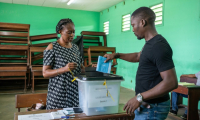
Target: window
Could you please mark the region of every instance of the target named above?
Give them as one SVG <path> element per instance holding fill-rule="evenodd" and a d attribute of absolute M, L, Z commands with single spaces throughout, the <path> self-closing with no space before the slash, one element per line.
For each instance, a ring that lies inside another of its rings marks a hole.
<path fill-rule="evenodd" d="M 158 4 L 151 7 L 150 8 L 155 12 L 156 16 L 155 25 L 163 24 L 163 3 L 159 4 Z"/>
<path fill-rule="evenodd" d="M 126 31 L 130 30 L 130 14 L 128 14 L 123 16 L 122 17 L 122 30 L 123 32 Z"/>
<path fill-rule="evenodd" d="M 109 34 L 109 21 L 105 22 L 104 23 L 104 32 L 107 34 Z"/>

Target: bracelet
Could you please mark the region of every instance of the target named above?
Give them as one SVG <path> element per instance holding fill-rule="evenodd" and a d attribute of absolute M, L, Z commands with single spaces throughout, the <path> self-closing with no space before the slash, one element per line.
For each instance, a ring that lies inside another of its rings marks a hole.
<path fill-rule="evenodd" d="M 56 69 L 57 73 L 57 75 L 59 75 L 58 70 L 59 69 Z"/>
<path fill-rule="evenodd" d="M 119 58 L 121 56 L 119 55 L 121 54 L 117 53 L 114 58 Z"/>

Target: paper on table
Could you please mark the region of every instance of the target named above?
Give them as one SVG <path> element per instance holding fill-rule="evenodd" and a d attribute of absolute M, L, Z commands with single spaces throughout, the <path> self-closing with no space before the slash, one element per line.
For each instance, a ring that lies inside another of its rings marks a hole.
<path fill-rule="evenodd" d="M 187 86 L 192 86 L 196 84 L 193 83 L 181 82 L 179 82 L 178 85 Z"/>
<path fill-rule="evenodd" d="M 52 119 L 50 113 L 43 113 L 39 114 L 34 114 L 22 115 L 18 115 L 18 120 L 47 120 Z"/>

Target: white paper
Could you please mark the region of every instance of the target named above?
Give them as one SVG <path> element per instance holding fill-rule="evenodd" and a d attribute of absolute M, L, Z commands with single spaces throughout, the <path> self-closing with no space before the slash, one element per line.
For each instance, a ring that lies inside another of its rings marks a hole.
<path fill-rule="evenodd" d="M 106 95 L 107 91 L 106 86 L 102 85 L 93 85 L 89 87 L 89 92 L 88 94 L 90 99 L 88 101 L 88 108 L 99 107 L 111 106 L 115 106 L 118 105 L 119 90 L 119 86 L 117 85 L 108 85 L 107 88 L 108 86 L 108 91 L 109 91 L 113 98 L 113 99 L 111 98 L 109 94 L 108 95 L 107 97 Z M 114 102 L 113 100 L 114 98 Z"/>
<path fill-rule="evenodd" d="M 43 113 L 39 114 L 34 114 L 22 115 L 18 115 L 18 120 L 47 120 L 52 119 L 51 116 L 51 114 L 49 113 Z"/>

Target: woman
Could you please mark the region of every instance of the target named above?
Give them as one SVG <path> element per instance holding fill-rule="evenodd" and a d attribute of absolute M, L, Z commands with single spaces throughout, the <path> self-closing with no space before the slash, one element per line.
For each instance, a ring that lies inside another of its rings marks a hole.
<path fill-rule="evenodd" d="M 79 103 L 78 92 L 78 82 L 75 80 L 73 83 L 72 81 L 74 78 L 73 74 L 77 74 L 81 72 L 81 68 L 83 68 L 83 64 L 82 66 L 83 61 L 78 48 L 77 45 L 73 44 L 72 41 L 74 37 L 75 32 L 75 28 L 74 24 L 71 19 L 67 18 L 69 19 L 61 19 L 58 23 L 56 27 L 56 32 L 61 35 L 60 39 L 48 45 L 48 47 L 44 50 L 43 67 L 43 75 L 45 78 L 49 78 L 49 82 L 48 89 L 46 108 L 49 109 L 65 108 L 70 107 L 78 107 Z"/>

